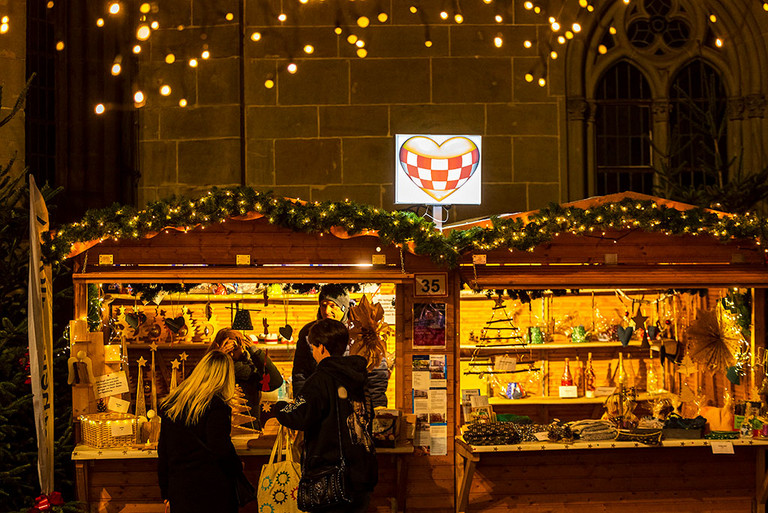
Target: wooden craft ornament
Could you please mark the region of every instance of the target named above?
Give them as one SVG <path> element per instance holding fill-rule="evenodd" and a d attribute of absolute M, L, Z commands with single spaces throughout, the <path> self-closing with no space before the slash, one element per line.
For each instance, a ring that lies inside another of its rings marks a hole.
<path fill-rule="evenodd" d="M 95 377 L 93 373 L 91 358 L 87 356 L 86 352 L 81 350 L 76 353 L 76 356 L 70 357 L 68 360 L 68 384 L 91 384 L 95 382 Z"/>

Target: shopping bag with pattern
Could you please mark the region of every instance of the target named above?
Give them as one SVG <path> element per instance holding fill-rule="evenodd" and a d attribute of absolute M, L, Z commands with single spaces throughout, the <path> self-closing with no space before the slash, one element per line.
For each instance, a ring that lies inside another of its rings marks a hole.
<path fill-rule="evenodd" d="M 261 473 L 257 487 L 259 491 L 257 495 L 259 507 L 259 513 L 299 513 L 297 502 L 297 491 L 300 478 L 300 464 L 294 460 L 288 429 L 281 426 L 278 431 L 276 439 L 268 463 L 262 466 Z"/>

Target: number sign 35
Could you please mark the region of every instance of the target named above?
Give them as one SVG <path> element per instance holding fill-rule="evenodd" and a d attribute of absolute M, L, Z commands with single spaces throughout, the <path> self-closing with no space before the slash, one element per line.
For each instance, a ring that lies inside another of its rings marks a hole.
<path fill-rule="evenodd" d="M 424 297 L 447 296 L 447 288 L 446 284 L 447 280 L 447 275 L 445 272 L 440 274 L 419 274 L 415 275 L 415 290 L 414 295 L 417 297 Z"/>

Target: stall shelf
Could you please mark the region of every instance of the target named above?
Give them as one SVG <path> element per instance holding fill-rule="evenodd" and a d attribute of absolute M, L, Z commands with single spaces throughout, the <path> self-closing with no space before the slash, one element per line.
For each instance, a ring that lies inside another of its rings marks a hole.
<path fill-rule="evenodd" d="M 665 441 L 659 446 L 645 445 L 637 442 L 613 441 L 562 443 L 530 442 L 513 445 L 474 446 L 457 437 L 456 442 L 457 464 L 457 511 L 519 511 L 586 512 L 599 511 L 690 512 L 707 511 L 728 512 L 763 511 L 768 495 L 765 455 L 768 440 L 731 440 L 718 442 L 733 449 L 732 454 L 715 454 L 713 448 L 717 441 L 697 439 Z M 479 479 L 475 479 L 475 470 L 482 461 L 486 473 Z"/>

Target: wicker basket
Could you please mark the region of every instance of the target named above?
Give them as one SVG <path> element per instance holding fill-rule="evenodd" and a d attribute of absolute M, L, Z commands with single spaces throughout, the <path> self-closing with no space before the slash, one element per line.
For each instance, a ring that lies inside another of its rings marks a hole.
<path fill-rule="evenodd" d="M 98 413 L 94 414 L 80 415 L 83 443 L 90 446 L 98 448 L 108 448 L 129 446 L 136 443 L 136 439 L 138 430 L 137 425 L 137 418 L 133 415 L 122 413 Z M 113 431 L 117 424 L 123 427 L 124 434 L 118 434 Z"/>

